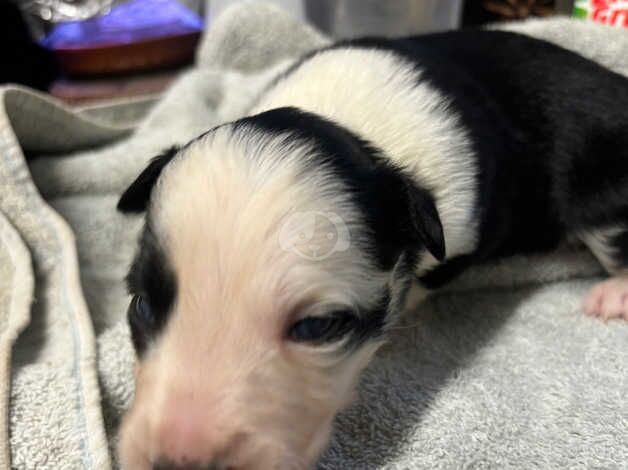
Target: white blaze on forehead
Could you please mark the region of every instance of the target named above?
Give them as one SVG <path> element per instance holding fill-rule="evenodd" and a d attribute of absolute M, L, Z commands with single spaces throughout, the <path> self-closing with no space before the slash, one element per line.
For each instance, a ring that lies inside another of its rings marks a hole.
<path fill-rule="evenodd" d="M 347 128 L 384 151 L 385 155 L 415 175 L 418 182 L 433 191 L 443 226 L 448 257 L 470 252 L 475 247 L 477 218 L 473 214 L 476 190 L 475 176 L 477 172 L 472 154 L 471 144 L 456 114 L 450 109 L 448 101 L 440 92 L 421 79 L 421 73 L 415 66 L 394 53 L 382 50 L 357 48 L 339 48 L 320 52 L 300 65 L 266 94 L 253 112 L 259 112 L 282 106 L 293 106 L 324 116 Z"/>
<path fill-rule="evenodd" d="M 308 302 L 372 307 L 380 300 L 387 276 L 375 268 L 364 250 L 364 229 L 359 214 L 338 186 L 342 183 L 315 166 L 304 169 L 311 147 L 247 129 L 243 135 L 228 125 L 189 145 L 165 168 L 154 191 L 150 209 L 155 231 L 162 243 L 177 279 L 177 300 L 153 353 L 142 361 L 142 375 L 149 386 L 139 386 L 146 396 L 129 419 L 130 434 L 146 415 L 152 433 L 167 428 L 169 414 L 176 412 L 176 403 L 183 399 L 209 426 L 201 431 L 203 438 L 220 448 L 222 444 L 215 432 L 251 431 L 255 445 L 287 447 L 283 453 L 298 455 L 310 461 L 319 448 L 308 449 L 313 441 L 325 442 L 330 431 L 324 425 L 350 398 L 355 380 L 380 343 L 369 342 L 350 354 L 339 354 L 341 347 L 318 348 L 308 352 L 284 340 L 296 307 Z M 309 241 L 319 244 L 328 241 L 329 223 L 312 223 L 312 218 L 333 212 L 351 235 L 347 244 L 322 257 L 302 256 L 307 244 L 293 237 L 300 225 Z"/>
<path fill-rule="evenodd" d="M 359 214 L 339 186 L 341 182 L 316 166 L 303 170 L 312 149 L 307 145 L 250 129 L 233 131 L 232 126 L 225 126 L 191 144 L 166 167 L 157 184 L 152 203 L 151 212 L 158 236 L 162 239 L 177 278 L 179 303 L 187 303 L 186 312 L 210 305 L 216 310 L 212 315 L 228 314 L 231 307 L 274 315 L 291 302 L 298 302 L 310 294 L 318 299 L 365 306 L 375 302 L 384 282 L 364 252 L 364 231 Z M 313 225 L 310 221 L 322 215 L 330 219 Z M 306 239 L 294 238 L 300 234 Z"/>

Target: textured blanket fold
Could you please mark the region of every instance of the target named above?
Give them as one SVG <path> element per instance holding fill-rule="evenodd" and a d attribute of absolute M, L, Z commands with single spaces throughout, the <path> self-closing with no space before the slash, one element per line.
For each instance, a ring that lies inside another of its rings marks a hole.
<path fill-rule="evenodd" d="M 225 12 L 210 28 L 199 49 L 196 65 L 179 79 L 164 97 L 74 111 L 42 95 L 20 87 L 0 87 L 0 468 L 41 469 L 107 469 L 117 467 L 114 450 L 119 420 L 132 395 L 133 355 L 124 318 L 128 298 L 122 281 L 132 255 L 141 218 L 123 216 L 114 212 L 118 195 L 152 156 L 168 145 L 185 142 L 219 123 L 241 116 L 264 85 L 299 55 L 329 42 L 320 34 L 269 5 L 243 3 Z M 509 468 L 627 468 L 628 454 L 628 324 L 619 322 L 605 324 L 584 316 L 580 310 L 581 297 L 602 272 L 589 254 L 570 248 L 549 256 L 512 258 L 474 269 L 405 318 L 363 376 L 355 404 L 339 416 L 331 444 L 319 466 L 324 469 Z M 556 42 L 628 76 L 628 32 L 561 19 L 504 26 Z"/>

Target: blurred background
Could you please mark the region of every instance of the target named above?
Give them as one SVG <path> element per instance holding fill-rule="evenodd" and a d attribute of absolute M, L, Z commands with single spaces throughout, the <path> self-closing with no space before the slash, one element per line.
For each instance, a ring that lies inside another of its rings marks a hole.
<path fill-rule="evenodd" d="M 72 105 L 115 99 L 160 94 L 194 59 L 194 54 L 203 31 L 212 27 L 213 20 L 227 7 L 242 0 L 0 0 L 0 84 L 17 83 L 48 92 Z M 486 23 L 556 15 L 570 15 L 586 21 L 595 21 L 619 27 L 628 27 L 628 0 L 263 0 L 275 4 L 333 37 L 343 38 L 367 35 L 406 35 L 482 25 Z"/>

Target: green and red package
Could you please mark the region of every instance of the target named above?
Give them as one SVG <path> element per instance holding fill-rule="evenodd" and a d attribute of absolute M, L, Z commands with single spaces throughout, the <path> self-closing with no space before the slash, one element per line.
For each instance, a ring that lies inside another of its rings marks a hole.
<path fill-rule="evenodd" d="M 628 0 L 576 0 L 574 4 L 573 16 L 586 19 L 603 24 L 620 27 L 628 27 Z"/>

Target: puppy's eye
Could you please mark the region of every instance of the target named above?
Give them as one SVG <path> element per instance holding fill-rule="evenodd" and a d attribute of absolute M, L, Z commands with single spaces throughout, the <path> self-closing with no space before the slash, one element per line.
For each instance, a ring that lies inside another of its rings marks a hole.
<path fill-rule="evenodd" d="M 135 295 L 132 299 L 128 309 L 128 320 L 130 328 L 132 341 L 138 354 L 142 354 L 146 349 L 157 323 L 155 316 L 149 302 L 142 295 Z"/>
<path fill-rule="evenodd" d="M 133 297 L 131 304 L 132 307 L 131 312 L 131 316 L 134 321 L 132 323 L 139 323 L 146 327 L 150 327 L 154 323 L 155 319 L 152 309 L 148 301 L 142 295 L 137 295 Z"/>
<path fill-rule="evenodd" d="M 299 342 L 322 343 L 338 340 L 351 330 L 357 320 L 352 311 L 338 311 L 324 316 L 316 316 L 306 317 L 293 324 L 289 332 L 289 337 L 292 341 Z"/>

